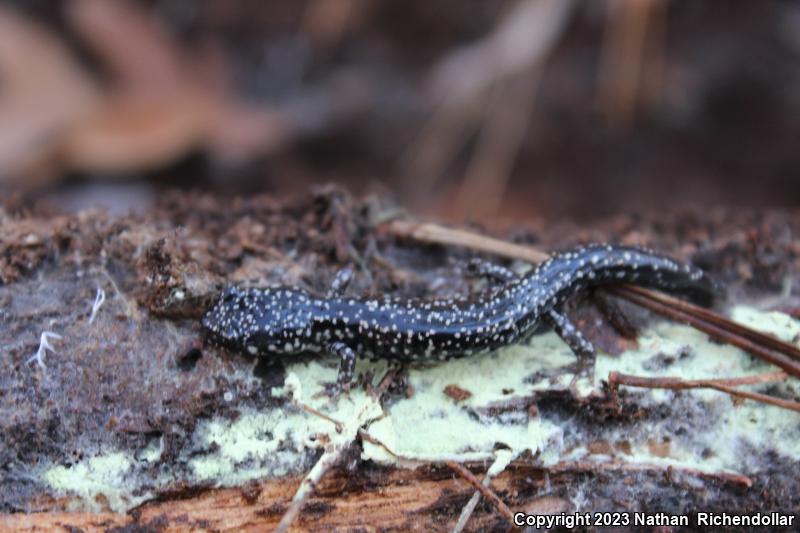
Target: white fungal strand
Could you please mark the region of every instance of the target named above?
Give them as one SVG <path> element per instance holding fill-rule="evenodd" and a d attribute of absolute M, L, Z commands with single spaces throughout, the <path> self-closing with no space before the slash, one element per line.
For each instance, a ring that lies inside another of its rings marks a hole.
<path fill-rule="evenodd" d="M 57 339 L 62 339 L 62 336 L 56 333 L 48 331 L 43 331 L 40 336 L 40 342 L 36 353 L 26 361 L 26 364 L 35 361 L 40 368 L 46 369 L 46 365 L 44 362 L 44 356 L 48 350 L 55 353 L 54 347 L 50 344 L 49 340 L 50 338 Z"/>
<path fill-rule="evenodd" d="M 94 302 L 93 302 L 91 311 L 88 323 L 92 324 L 98 312 L 102 306 L 106 299 L 106 295 L 103 289 L 98 287 L 97 290 Z"/>

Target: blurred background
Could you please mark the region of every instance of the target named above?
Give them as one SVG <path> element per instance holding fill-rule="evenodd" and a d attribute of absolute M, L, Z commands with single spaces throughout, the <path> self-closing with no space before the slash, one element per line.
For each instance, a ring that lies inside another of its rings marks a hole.
<path fill-rule="evenodd" d="M 566 216 L 585 220 L 620 212 L 668 209 L 687 204 L 759 207 L 799 205 L 800 190 L 800 3 L 787 1 L 740 2 L 685 0 L 438 0 L 419 2 L 392 0 L 70 0 L 19 0 L 0 3 L 0 193 L 9 201 L 49 205 L 70 211 L 102 204 L 116 213 L 147 209 L 167 187 L 202 190 L 223 196 L 261 192 L 278 195 L 305 194 L 312 184 L 336 182 L 356 193 L 375 191 L 390 195 L 416 213 L 443 219 L 530 219 Z"/>

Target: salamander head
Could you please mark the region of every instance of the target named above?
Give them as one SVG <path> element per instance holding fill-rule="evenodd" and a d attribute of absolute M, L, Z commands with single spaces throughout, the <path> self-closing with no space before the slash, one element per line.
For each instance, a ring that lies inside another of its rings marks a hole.
<path fill-rule="evenodd" d="M 311 334 L 312 316 L 312 307 L 310 299 L 306 293 L 299 290 L 282 288 L 260 289 L 245 289 L 237 287 L 230 287 L 223 292 L 220 299 L 203 317 L 202 323 L 211 341 L 229 348 L 245 350 L 254 355 L 273 352 L 290 353 L 301 351 L 305 342 Z"/>

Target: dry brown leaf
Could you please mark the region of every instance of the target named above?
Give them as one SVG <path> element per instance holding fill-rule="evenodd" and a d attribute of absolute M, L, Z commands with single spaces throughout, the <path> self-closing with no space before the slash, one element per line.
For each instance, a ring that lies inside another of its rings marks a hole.
<path fill-rule="evenodd" d="M 65 155 L 73 166 L 96 172 L 117 172 L 161 166 L 194 149 L 205 148 L 215 160 L 224 164 L 239 164 L 255 155 L 277 149 L 296 132 L 286 116 L 269 108 L 250 106 L 238 101 L 228 90 L 223 58 L 212 49 L 202 57 L 188 57 L 151 16 L 135 4 L 123 1 L 79 0 L 72 4 L 71 19 L 79 32 L 103 57 L 116 77 L 108 103 L 100 114 L 88 118 L 65 142 Z"/>
<path fill-rule="evenodd" d="M 281 146 L 297 132 L 288 116 L 266 107 L 247 105 L 231 95 L 221 54 L 186 54 L 142 6 L 122 0 L 76 0 L 68 4 L 69 21 L 112 75 L 103 93 L 75 63 L 69 52 L 51 34 L 8 9 L 0 10 L 0 142 L 0 176 L 15 176 L 18 183 L 30 184 L 30 177 L 50 165 L 52 172 L 76 170 L 108 176 L 162 167 L 194 150 L 206 149 L 213 159 L 224 164 L 237 164 Z"/>
<path fill-rule="evenodd" d="M 340 0 L 333 2 L 326 0 L 311 0 L 305 10 L 302 24 L 305 33 L 320 47 L 331 47 L 336 45 L 351 28 L 358 25 L 365 17 L 372 5 L 366 0 Z"/>
<path fill-rule="evenodd" d="M 185 93 L 172 96 L 165 94 L 158 98 L 130 97 L 120 96 L 110 99 L 98 111 L 87 116 L 65 135 L 61 144 L 60 152 L 67 166 L 91 172 L 108 173 L 118 173 L 144 170 L 165 165 L 191 150 L 202 146 L 210 120 L 209 109 L 203 97 Z"/>
<path fill-rule="evenodd" d="M 68 50 L 44 28 L 24 18 L 10 8 L 0 6 L 0 180 L 10 180 L 21 175 L 28 175 L 28 169 L 48 164 L 55 143 L 61 133 L 78 119 L 97 106 L 102 99 L 94 83 L 71 56 Z"/>
<path fill-rule="evenodd" d="M 182 91 L 184 85 L 194 83 L 186 74 L 187 68 L 177 45 L 159 25 L 155 19 L 135 4 L 120 0 L 74 0 L 68 4 L 67 14 L 73 27 L 101 58 L 110 71 L 120 91 L 149 94 L 156 96 L 164 91 Z"/>

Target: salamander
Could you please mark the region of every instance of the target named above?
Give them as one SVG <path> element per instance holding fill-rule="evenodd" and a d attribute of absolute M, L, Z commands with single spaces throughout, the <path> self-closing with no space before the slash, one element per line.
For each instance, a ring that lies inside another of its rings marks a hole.
<path fill-rule="evenodd" d="M 323 297 L 298 288 L 284 287 L 256 288 L 229 287 L 201 321 L 211 341 L 222 346 L 260 356 L 287 355 L 310 352 L 336 354 L 341 360 L 337 383 L 345 387 L 352 379 L 356 356 L 411 362 L 437 361 L 487 352 L 529 338 L 541 323 L 549 325 L 580 358 L 594 356 L 595 349 L 570 320 L 564 309 L 565 302 L 577 293 L 597 286 L 628 283 L 686 295 L 707 305 L 718 291 L 711 279 L 700 269 L 641 248 L 595 244 L 556 254 L 522 277 L 497 265 L 488 266 L 483 273 L 503 281 L 476 297 L 431 300 L 401 299 L 390 296 L 379 298 L 354 298 L 343 295 L 351 274 L 346 270 L 337 275 L 328 294 Z"/>

